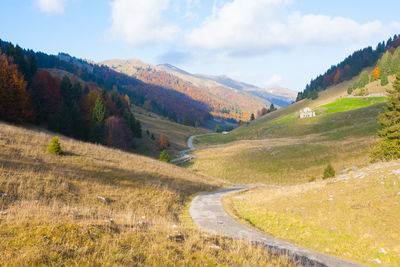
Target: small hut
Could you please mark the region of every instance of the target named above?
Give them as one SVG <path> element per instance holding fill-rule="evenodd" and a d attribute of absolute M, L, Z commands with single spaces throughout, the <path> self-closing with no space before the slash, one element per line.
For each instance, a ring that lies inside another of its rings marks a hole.
<path fill-rule="evenodd" d="M 300 116 L 298 117 L 302 118 L 306 118 L 315 117 L 316 115 L 314 111 L 311 108 L 307 107 L 301 110 L 300 111 Z"/>

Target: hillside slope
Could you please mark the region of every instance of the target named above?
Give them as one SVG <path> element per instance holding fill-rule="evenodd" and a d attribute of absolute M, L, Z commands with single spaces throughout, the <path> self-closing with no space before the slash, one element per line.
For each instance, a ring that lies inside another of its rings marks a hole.
<path fill-rule="evenodd" d="M 268 263 L 277 266 L 286 265 L 286 259 L 279 257 L 273 257 L 260 248 L 254 248 L 246 243 L 207 236 L 178 220 L 192 194 L 201 191 L 214 190 L 225 185 L 221 182 L 183 169 L 170 164 L 163 163 L 144 157 L 97 145 L 80 142 L 61 136 L 60 141 L 62 148 L 65 152 L 63 156 L 57 156 L 46 152 L 46 146 L 54 134 L 36 130 L 29 130 L 0 122 L 0 265 L 5 266 L 85 266 L 89 265 L 114 266 L 174 266 L 235 265 L 258 266 Z"/>
<path fill-rule="evenodd" d="M 254 188 L 245 192 L 236 194 L 225 199 L 226 207 L 243 222 L 275 236 L 314 250 L 357 261 L 372 266 L 400 266 L 400 253 L 398 221 L 400 214 L 400 160 L 387 163 L 379 163 L 359 168 L 350 165 L 335 178 L 291 187 L 272 188 L 264 187 Z"/>
<path fill-rule="evenodd" d="M 315 100 L 306 99 L 266 115 L 225 135 L 217 135 L 197 138 L 197 146 L 203 148 L 195 152 L 197 157 L 194 162 L 189 168 L 205 174 L 239 183 L 290 184 L 295 184 L 322 177 L 324 168 L 330 163 L 338 170 L 344 169 L 347 165 L 358 166 L 369 163 L 368 154 L 371 146 L 377 142 L 376 132 L 379 127 L 378 122 L 378 115 L 383 109 L 385 97 L 348 97 L 347 88 L 357 77 L 352 80 L 334 86 L 325 91 L 321 92 L 319 98 Z M 317 116 L 312 118 L 298 119 L 299 111 L 305 107 L 309 107 L 315 110 Z M 382 92 L 386 87 L 381 87 Z"/>
<path fill-rule="evenodd" d="M 149 64 L 146 66 L 136 60 L 110 60 L 99 63 L 105 65 L 119 72 L 127 74 L 145 82 L 166 87 L 184 94 L 204 104 L 210 109 L 210 113 L 215 117 L 227 119 L 233 119 L 237 121 L 242 120 L 249 121 L 250 114 L 263 107 L 270 104 L 269 102 L 253 95 L 230 88 L 216 82 L 209 80 L 200 79 L 182 70 L 170 65 L 165 65 L 153 66 Z"/>

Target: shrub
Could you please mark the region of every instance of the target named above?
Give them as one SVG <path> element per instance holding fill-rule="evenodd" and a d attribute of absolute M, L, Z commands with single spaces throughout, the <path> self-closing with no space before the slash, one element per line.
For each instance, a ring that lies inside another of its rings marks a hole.
<path fill-rule="evenodd" d="M 159 160 L 165 162 L 170 162 L 170 157 L 166 150 L 163 150 L 160 155 Z"/>
<path fill-rule="evenodd" d="M 353 91 L 353 89 L 350 85 L 350 87 L 348 87 L 347 92 L 350 96 L 351 95 Z"/>
<path fill-rule="evenodd" d="M 325 168 L 324 172 L 323 179 L 331 178 L 335 177 L 335 171 L 331 164 L 330 164 Z"/>
<path fill-rule="evenodd" d="M 57 155 L 61 155 L 63 152 L 60 145 L 58 136 L 54 137 L 53 137 L 51 141 L 46 150 L 50 153 L 52 153 Z"/>

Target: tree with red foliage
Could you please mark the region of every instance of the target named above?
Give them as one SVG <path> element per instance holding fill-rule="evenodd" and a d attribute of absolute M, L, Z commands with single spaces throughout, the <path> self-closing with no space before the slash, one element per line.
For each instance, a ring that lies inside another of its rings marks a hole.
<path fill-rule="evenodd" d="M 13 64 L 11 59 L 4 55 L 0 53 L 0 118 L 5 120 L 18 123 L 34 119 L 34 111 L 31 105 L 30 96 L 26 89 L 27 85 L 22 74 L 18 70 L 17 66 Z"/>
<path fill-rule="evenodd" d="M 340 77 L 341 79 L 341 72 L 340 68 L 338 68 L 334 76 L 333 81 L 333 82 L 335 85 L 339 83 L 341 81 Z"/>
<path fill-rule="evenodd" d="M 169 147 L 169 141 L 167 137 L 163 134 L 160 134 L 159 139 L 158 137 L 157 143 L 160 149 L 160 150 L 165 149 L 168 145 Z"/>
<path fill-rule="evenodd" d="M 106 119 L 104 127 L 105 135 L 104 133 L 105 139 L 105 141 L 106 145 L 114 147 L 125 150 L 127 150 L 131 148 L 132 138 L 132 134 L 128 127 L 127 127 L 126 123 L 123 119 L 118 117 L 113 116 Z"/>
<path fill-rule="evenodd" d="M 48 121 L 49 116 L 56 114 L 61 104 L 60 85 L 60 79 L 57 77 L 53 77 L 48 71 L 42 70 L 38 70 L 34 76 L 32 82 L 31 90 L 37 114 L 39 117 L 39 121 Z"/>

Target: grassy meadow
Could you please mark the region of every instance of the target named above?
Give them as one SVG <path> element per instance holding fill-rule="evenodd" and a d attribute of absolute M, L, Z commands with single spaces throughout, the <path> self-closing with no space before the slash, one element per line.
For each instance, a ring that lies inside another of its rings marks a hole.
<path fill-rule="evenodd" d="M 258 187 L 247 190 L 225 197 L 223 201 L 225 207 L 229 213 L 244 223 L 277 237 L 294 243 L 307 248 L 371 265 L 400 266 L 400 231 L 399 227 L 400 209 L 400 160 L 388 163 L 380 163 L 356 170 L 349 169 L 335 180 L 325 180 L 293 187 L 279 188 Z"/>
<path fill-rule="evenodd" d="M 192 266 L 216 265 L 233 266 L 258 266 L 268 264 L 275 266 L 291 266 L 284 257 L 272 256 L 262 249 L 252 247 L 248 243 L 209 236 L 183 223 L 179 219 L 185 211 L 185 207 L 193 195 L 199 192 L 215 190 L 229 185 L 217 179 L 208 177 L 168 164 L 145 157 L 102 146 L 81 142 L 60 136 L 60 142 L 65 155 L 57 156 L 46 152 L 46 148 L 52 137 L 53 133 L 32 129 L 25 129 L 0 122 L 0 265 L 5 266 Z"/>
<path fill-rule="evenodd" d="M 360 166 L 369 162 L 368 155 L 370 148 L 377 141 L 376 132 L 378 128 L 378 113 L 383 109 L 383 103 L 378 103 L 367 107 L 355 109 L 348 111 L 332 113 L 328 112 L 313 118 L 302 119 L 286 117 L 279 120 L 270 122 L 258 127 L 254 134 L 265 139 L 257 140 L 246 140 L 236 141 L 223 145 L 210 146 L 195 152 L 196 158 L 189 168 L 197 172 L 227 180 L 236 183 L 293 184 L 306 182 L 310 180 L 322 178 L 323 171 L 327 164 L 331 163 L 336 170 L 341 170 L 349 166 Z M 359 98 L 348 98 L 354 101 L 359 102 Z"/>
<path fill-rule="evenodd" d="M 134 109 L 140 111 L 134 113 L 136 118 L 141 122 L 142 126 L 143 138 L 137 139 L 135 143 L 136 147 L 134 152 L 137 153 L 155 158 L 159 158 L 160 150 L 156 143 L 156 141 L 160 134 L 164 134 L 169 139 L 170 146 L 166 149 L 171 158 L 180 157 L 179 151 L 182 150 L 187 149 L 187 138 L 193 135 L 209 133 L 209 131 L 203 128 L 196 128 L 176 123 L 166 119 L 163 119 L 156 115 L 149 115 L 147 111 L 146 113 L 136 106 Z M 153 134 L 156 140 L 151 140 L 151 134 Z M 149 130 L 150 136 L 145 132 Z"/>

